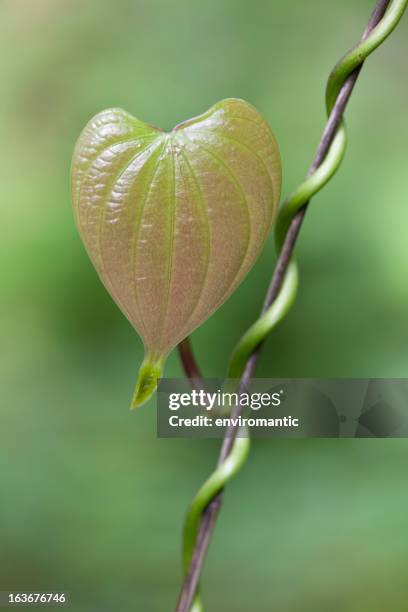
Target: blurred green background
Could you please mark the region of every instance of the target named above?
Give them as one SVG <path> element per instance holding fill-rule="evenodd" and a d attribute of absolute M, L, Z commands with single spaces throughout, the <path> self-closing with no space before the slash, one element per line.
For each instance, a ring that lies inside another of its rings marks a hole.
<path fill-rule="evenodd" d="M 203 111 L 222 97 L 244 97 L 267 117 L 280 143 L 284 169 L 284 194 L 297 186 L 312 159 L 324 122 L 323 93 L 327 76 L 335 61 L 358 39 L 372 9 L 373 1 L 275 0 L 2 0 L 0 8 L 1 124 L 1 237 L 2 287 L 1 307 L 0 514 L 0 590 L 65 590 L 71 593 L 73 611 L 166 612 L 174 609 L 180 580 L 180 541 L 182 521 L 188 503 L 215 463 L 219 440 L 158 440 L 155 435 L 155 402 L 132 414 L 128 407 L 142 353 L 141 342 L 99 282 L 75 230 L 70 206 L 69 183 L 70 158 L 77 135 L 92 115 L 108 106 L 120 106 L 142 119 L 166 128 Z M 408 610 L 407 440 L 268 440 L 254 442 L 250 460 L 228 490 L 204 574 L 204 593 L 208 612 L 371 612 Z M 348 109 L 349 147 L 340 172 L 313 202 L 298 245 L 302 284 L 296 305 L 264 347 L 258 375 L 288 377 L 407 377 L 408 330 L 407 81 L 408 17 L 366 64 Z M 206 376 L 223 375 L 232 345 L 257 315 L 274 261 L 272 240 L 252 272 L 232 298 L 193 337 Z M 166 376 L 182 376 L 176 353 L 169 358 Z"/>

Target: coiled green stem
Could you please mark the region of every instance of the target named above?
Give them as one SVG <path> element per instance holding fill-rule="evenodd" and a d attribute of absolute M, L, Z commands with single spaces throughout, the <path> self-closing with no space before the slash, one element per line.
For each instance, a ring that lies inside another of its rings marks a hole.
<path fill-rule="evenodd" d="M 246 384 L 251 377 L 256 364 L 257 352 L 264 339 L 288 312 L 296 297 L 298 282 L 298 270 L 293 251 L 309 200 L 327 183 L 337 170 L 344 156 L 347 139 L 343 113 L 364 60 L 388 37 L 400 20 L 408 4 L 408 0 L 379 0 L 360 42 L 337 63 L 328 79 L 326 93 L 326 109 L 329 118 L 316 155 L 307 178 L 285 202 L 281 208 L 276 227 L 276 245 L 279 256 L 261 316 L 247 331 L 238 342 L 232 354 L 227 378 L 243 378 Z M 185 578 L 176 612 L 202 612 L 203 608 L 197 586 L 209 538 L 208 532 L 213 528 L 220 503 L 220 493 L 225 485 L 240 469 L 248 455 L 250 442 L 249 437 L 241 437 L 244 432 L 227 431 L 218 466 L 196 495 L 187 513 L 183 536 L 183 562 Z M 194 371 L 199 372 L 190 351 L 188 359 L 194 366 Z M 189 352 L 189 344 L 184 346 L 184 351 Z"/>

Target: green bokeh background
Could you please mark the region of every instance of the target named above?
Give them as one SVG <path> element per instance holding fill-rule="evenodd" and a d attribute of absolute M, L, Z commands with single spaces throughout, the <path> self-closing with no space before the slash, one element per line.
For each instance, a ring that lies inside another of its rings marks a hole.
<path fill-rule="evenodd" d="M 157 440 L 154 401 L 135 414 L 128 407 L 142 353 L 140 340 L 102 287 L 76 233 L 70 208 L 69 169 L 74 142 L 88 118 L 105 107 L 120 106 L 142 119 L 167 128 L 203 111 L 222 97 L 243 97 L 258 107 L 270 123 L 281 146 L 285 195 L 305 176 L 324 123 L 323 91 L 331 65 L 358 39 L 373 5 L 372 1 L 276 0 L 3 0 L 0 6 L 1 128 L 1 272 L 0 547 L 0 590 L 68 590 L 75 612 L 104 611 L 166 612 L 174 609 L 180 580 L 180 540 L 183 515 L 193 494 L 215 464 L 219 440 Z M 367 612 L 408 610 L 407 442 L 403 440 L 256 440 L 248 463 L 228 490 L 204 574 L 204 593 L 208 612 Z M 341 171 L 312 203 L 298 245 L 302 285 L 295 307 L 266 343 L 257 374 L 272 377 L 408 377 L 408 228 L 407 16 L 393 35 L 366 63 L 347 112 L 350 141 Z M 272 240 L 257 264 L 232 298 L 193 337 L 206 376 L 223 375 L 233 344 L 257 315 L 274 261 Z M 166 376 L 182 376 L 176 353 L 168 361 Z"/>

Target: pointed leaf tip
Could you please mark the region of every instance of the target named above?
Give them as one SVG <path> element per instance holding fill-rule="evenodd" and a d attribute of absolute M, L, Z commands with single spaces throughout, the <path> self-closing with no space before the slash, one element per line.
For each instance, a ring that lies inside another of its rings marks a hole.
<path fill-rule="evenodd" d="M 141 406 L 149 400 L 157 388 L 158 381 L 162 374 L 163 368 L 163 359 L 155 359 L 148 355 L 147 354 L 139 370 L 137 381 L 130 408 L 132 410 Z"/>

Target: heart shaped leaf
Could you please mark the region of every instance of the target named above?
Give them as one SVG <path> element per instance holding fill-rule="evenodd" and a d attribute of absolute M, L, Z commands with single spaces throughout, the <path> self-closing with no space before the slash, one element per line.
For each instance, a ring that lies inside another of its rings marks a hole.
<path fill-rule="evenodd" d="M 108 109 L 95 116 L 83 130 L 74 153 L 72 169 L 72 194 L 77 225 L 89 255 L 106 288 L 142 338 L 146 352 L 133 400 L 133 406 L 142 404 L 155 389 L 165 358 L 170 350 L 213 313 L 233 292 L 257 259 L 274 219 L 280 196 L 281 168 L 278 147 L 269 126 L 253 106 L 239 99 L 227 99 L 216 104 L 205 113 L 181 124 L 168 133 L 136 119 L 122 109 Z"/>

